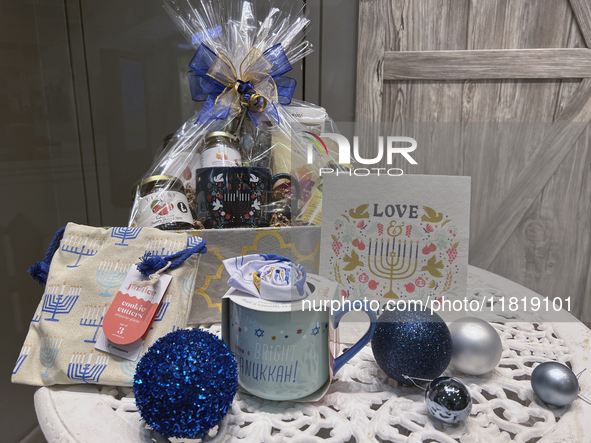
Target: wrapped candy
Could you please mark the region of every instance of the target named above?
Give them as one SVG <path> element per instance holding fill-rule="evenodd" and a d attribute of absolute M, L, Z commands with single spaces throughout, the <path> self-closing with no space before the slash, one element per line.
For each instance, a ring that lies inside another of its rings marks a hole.
<path fill-rule="evenodd" d="M 297 82 L 286 75 L 295 63 L 313 51 L 305 37 L 309 23 L 303 3 L 294 2 L 278 4 L 268 1 L 203 0 L 164 0 L 164 8 L 196 51 L 189 65 L 188 77 L 193 100 L 204 102 L 200 112 L 182 125 L 170 139 L 165 149 L 135 187 L 130 226 L 146 226 L 173 229 L 191 228 L 198 220 L 207 228 L 256 227 L 269 226 L 275 219 L 304 225 L 321 223 L 319 170 L 338 157 L 336 143 L 329 139 L 320 137 L 323 132 L 336 133 L 336 128 L 324 109 L 312 104 L 292 99 Z"/>

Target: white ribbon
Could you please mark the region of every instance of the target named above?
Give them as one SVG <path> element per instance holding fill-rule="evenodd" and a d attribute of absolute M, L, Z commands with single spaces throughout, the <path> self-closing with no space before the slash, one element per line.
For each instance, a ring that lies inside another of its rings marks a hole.
<path fill-rule="evenodd" d="M 229 285 L 256 297 L 272 301 L 292 301 L 292 292 L 297 299 L 302 299 L 310 295 L 309 290 L 306 284 L 306 271 L 302 266 L 282 256 L 271 254 L 253 254 L 229 259 L 223 261 L 226 271 L 230 274 Z"/>

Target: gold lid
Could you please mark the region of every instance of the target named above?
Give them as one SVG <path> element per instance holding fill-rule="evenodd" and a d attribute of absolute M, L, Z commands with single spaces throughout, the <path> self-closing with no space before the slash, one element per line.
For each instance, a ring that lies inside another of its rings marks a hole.
<path fill-rule="evenodd" d="M 219 137 L 226 138 L 233 142 L 233 143 L 237 143 L 238 141 L 237 137 L 227 132 L 219 131 L 215 131 L 217 132 L 212 132 L 208 134 L 203 138 L 205 142 L 210 139 L 215 137 Z"/>
<path fill-rule="evenodd" d="M 132 192 L 132 196 L 136 196 L 135 195 L 138 189 L 148 184 L 154 184 L 157 182 L 164 182 L 169 181 L 182 183 L 177 177 L 166 175 L 155 175 L 140 180 L 133 185 Z"/>

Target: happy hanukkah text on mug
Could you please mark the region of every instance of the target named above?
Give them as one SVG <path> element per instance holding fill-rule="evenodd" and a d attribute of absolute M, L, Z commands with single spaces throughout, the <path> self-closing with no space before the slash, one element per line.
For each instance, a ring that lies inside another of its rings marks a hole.
<path fill-rule="evenodd" d="M 296 382 L 296 378 L 298 362 L 297 359 L 294 364 L 284 365 L 270 365 L 262 363 L 253 362 L 243 357 L 238 358 L 239 373 L 243 376 L 251 377 L 255 380 L 274 382 L 281 383 Z"/>
<path fill-rule="evenodd" d="M 265 344 L 256 343 L 255 352 L 255 360 L 260 360 L 261 359 L 265 361 L 289 361 L 294 362 L 295 350 L 298 345 L 292 345 L 284 346 L 280 345 L 272 346 Z"/>

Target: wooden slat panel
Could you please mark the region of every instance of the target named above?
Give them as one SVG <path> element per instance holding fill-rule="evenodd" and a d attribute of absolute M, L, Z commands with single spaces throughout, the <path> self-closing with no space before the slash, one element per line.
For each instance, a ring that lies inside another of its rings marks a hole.
<path fill-rule="evenodd" d="M 386 52 L 384 58 L 384 80 L 447 80 L 510 79 L 544 79 L 567 78 L 591 78 L 591 50 L 579 48 L 560 49 L 491 50 L 455 51 L 432 51 Z"/>
<path fill-rule="evenodd" d="M 411 136 L 416 133 L 421 142 L 415 156 L 423 154 L 418 166 L 401 165 L 407 173 L 459 173 L 472 175 L 472 235 L 471 262 L 478 262 L 484 255 L 488 269 L 551 297 L 573 295 L 573 313 L 580 316 L 583 309 L 588 308 L 582 295 L 591 293 L 591 278 L 586 278 L 586 269 L 590 269 L 591 232 L 584 232 L 590 224 L 579 222 L 591 209 L 589 134 L 583 125 L 541 125 L 538 132 L 534 124 L 521 125 L 520 122 L 553 122 L 558 114 L 562 120 L 589 119 L 591 112 L 588 98 L 591 91 L 590 80 L 570 79 L 573 67 L 579 71 L 575 77 L 583 78 L 591 76 L 567 59 L 556 76 L 548 74 L 549 69 L 558 69 L 553 60 L 542 59 L 535 69 L 541 68 L 548 80 L 499 79 L 491 80 L 480 77 L 466 81 L 441 79 L 441 65 L 437 66 L 436 80 L 389 80 L 383 85 L 382 121 L 396 122 L 395 132 Z M 545 51 L 550 55 L 566 48 L 584 47 L 578 26 L 573 26 L 573 9 L 589 44 L 591 33 L 591 0 L 572 0 L 572 10 L 567 0 L 526 2 L 511 0 L 469 0 L 465 2 L 444 0 L 381 0 L 385 9 L 386 35 L 385 51 L 422 51 L 497 50 L 502 49 L 525 50 L 537 57 Z M 589 61 L 587 49 L 566 49 L 560 56 L 566 54 Z M 463 122 L 464 130 L 457 135 L 439 122 Z M 410 125 L 406 122 L 437 122 L 437 125 Z M 481 131 L 469 122 L 487 122 Z M 389 62 L 384 61 L 384 77 L 389 78 Z M 503 62 L 502 69 L 522 69 Z M 574 96 L 579 104 L 567 103 Z M 504 124 L 514 130 L 506 132 Z M 463 69 L 463 60 L 456 66 Z"/>
<path fill-rule="evenodd" d="M 420 51 L 465 50 L 469 7 L 468 0 L 445 0 L 427 1 L 421 0 L 391 1 L 384 1 L 388 9 L 384 18 L 388 23 L 387 30 L 386 51 Z M 461 97 L 463 87 L 462 83 L 440 83 L 400 81 L 384 83 L 384 104 L 382 114 L 382 121 L 412 122 L 459 121 L 460 114 L 458 109 L 450 105 L 455 97 Z M 420 26 L 410 26 L 411 23 L 420 23 Z"/>
<path fill-rule="evenodd" d="M 502 176 L 506 160 L 502 156 L 502 150 L 496 148 L 497 144 L 506 146 L 505 132 L 499 130 L 491 123 L 484 125 L 471 125 L 467 123 L 494 121 L 499 105 L 498 99 L 501 95 L 502 82 L 483 80 L 478 82 L 466 81 L 464 85 L 461 107 L 461 121 L 466 123 L 466 130 L 462 135 L 461 149 L 464 155 L 463 174 L 472 176 L 471 197 L 470 232 L 471 244 L 479 234 L 481 227 L 490 216 L 491 205 L 495 205 L 505 189 L 506 181 Z M 493 1 L 471 0 L 468 23 L 467 50 L 495 49 L 504 47 L 504 35 L 507 18 L 507 0 Z"/>
<path fill-rule="evenodd" d="M 552 176 L 586 126 L 582 124 L 574 124 L 565 122 L 588 122 L 591 118 L 591 80 L 585 79 L 579 87 L 575 96 L 561 114 L 557 123 L 553 125 L 549 133 L 543 143 L 535 153 L 531 161 L 521 173 L 501 203 L 486 224 L 482 234 L 472 246 L 471 264 L 486 268 L 490 266 L 506 242 L 509 234 L 513 232 L 526 212 Z"/>
<path fill-rule="evenodd" d="M 386 23 L 385 30 L 385 51 L 401 51 L 401 42 L 406 43 L 405 28 L 404 23 L 408 19 L 407 14 L 408 6 L 405 0 L 394 0 L 385 2 L 383 16 Z M 383 103 L 388 104 L 381 109 L 381 121 L 386 122 L 396 122 L 405 121 L 408 113 L 408 106 L 406 102 L 408 95 L 408 90 L 411 86 L 411 82 L 388 82 L 381 85 L 383 92 Z"/>
<path fill-rule="evenodd" d="M 532 196 L 533 202 L 511 234 L 507 233 L 507 240 L 488 269 L 509 278 L 538 292 L 553 296 L 562 296 L 564 292 L 549 294 L 547 290 L 565 286 L 575 286 L 566 282 L 565 277 L 558 277 L 554 285 L 544 285 L 550 277 L 542 279 L 542 275 L 551 275 L 544 268 L 546 263 L 551 263 L 552 257 L 557 257 L 565 254 L 566 249 L 551 240 L 562 227 L 551 225 L 554 221 L 549 219 L 543 210 L 542 203 L 548 185 L 540 184 L 541 190 L 536 197 Z M 512 30 L 503 37 L 509 48 L 545 47 L 561 48 L 577 46 L 577 41 L 569 41 L 572 27 L 573 13 L 567 1 L 518 2 L 510 1 L 506 19 Z M 509 81 L 502 80 L 500 94 L 490 98 L 504 104 L 495 114 L 502 118 L 513 114 L 512 121 L 547 122 L 555 121 L 558 115 L 556 111 L 568 102 L 559 102 L 561 93 L 566 91 L 565 85 L 575 86 L 571 80 L 554 81 L 528 80 Z M 539 146 L 543 145 L 539 134 L 533 133 L 529 138 L 525 137 L 514 141 L 511 149 L 502 149 L 502 167 L 507 168 L 497 180 L 501 182 L 497 189 L 502 190 L 496 197 L 485 201 L 490 205 L 488 217 L 480 222 L 483 230 L 491 229 L 487 223 L 504 199 L 510 195 L 521 173 L 539 153 Z M 545 124 L 545 137 L 551 133 Z M 538 236 L 542 232 L 546 232 L 548 236 Z M 570 258 L 567 266 L 574 266 Z M 496 147 L 507 146 L 501 142 Z M 542 229 L 530 229 L 541 225 Z"/>
<path fill-rule="evenodd" d="M 399 123 L 390 133 L 403 134 L 421 140 L 420 146 L 426 147 L 413 152 L 419 167 L 410 165 L 402 158 L 394 158 L 394 167 L 400 167 L 407 173 L 446 174 L 461 174 L 463 161 L 460 138 L 459 125 L 436 124 L 413 124 L 417 122 L 459 122 L 461 117 L 461 109 L 453 104 L 456 99 L 462 96 L 463 82 L 446 82 L 398 81 L 384 83 L 384 105 L 382 111 L 382 121 L 390 121 Z M 406 1 L 386 2 L 388 9 L 386 19 L 388 23 L 386 50 L 415 51 L 444 50 L 465 50 L 469 7 L 468 1 L 448 0 L 425 1 L 421 0 Z M 422 23 L 417 27 L 408 25 L 411 23 Z M 426 149 L 430 145 L 434 149 Z"/>
<path fill-rule="evenodd" d="M 589 176 L 591 161 L 591 152 L 588 147 L 591 142 L 591 132 L 588 125 L 572 147 L 545 187 L 539 199 L 531 206 L 538 211 L 531 225 L 530 218 L 526 215 L 518 228 L 530 237 L 525 246 L 530 259 L 526 275 L 526 285 L 536 287 L 539 293 L 553 297 L 571 297 L 571 313 L 582 319 L 591 320 L 591 311 L 584 311 L 585 278 L 588 274 L 589 259 L 591 248 L 591 234 L 588 218 L 591 213 L 591 183 Z"/>
<path fill-rule="evenodd" d="M 521 243 L 525 250 L 526 266 L 524 284 L 535 289 L 540 293 L 552 297 L 571 297 L 571 313 L 583 320 L 591 315 L 591 311 L 585 312 L 581 307 L 585 299 L 580 295 L 585 294 L 585 279 L 580 277 L 587 275 L 588 266 L 591 249 L 591 231 L 588 224 L 579 221 L 586 218 L 591 212 L 591 180 L 587 177 L 591 169 L 591 153 L 588 148 L 591 134 L 588 127 L 578 139 L 537 199 L 522 220 L 516 230 L 523 237 Z M 557 118 L 576 92 L 578 84 L 572 81 L 565 81 L 561 83 L 555 114 Z M 574 16 L 572 16 L 567 47 L 583 47 L 585 43 Z"/>
<path fill-rule="evenodd" d="M 570 3 L 578 23 L 580 29 L 584 37 L 587 47 L 591 47 L 591 3 L 587 0 L 570 0 Z"/>
<path fill-rule="evenodd" d="M 359 4 L 357 75 L 356 114 L 356 121 L 379 121 L 382 107 L 382 94 L 383 76 L 382 71 L 384 50 L 385 28 L 385 22 L 382 10 L 384 2 L 380 0 L 361 0 Z"/>
<path fill-rule="evenodd" d="M 587 263 L 587 272 L 582 276 L 583 284 L 583 290 L 580 294 L 578 304 L 578 306 L 575 306 L 576 312 L 581 312 L 580 316 L 576 315 L 587 325 L 587 327 L 591 328 L 591 297 L 588 295 L 591 294 L 591 257 Z M 586 179 L 587 183 L 591 183 L 591 177 L 590 168 L 588 168 L 583 178 Z"/>
<path fill-rule="evenodd" d="M 479 128 L 470 126 L 470 132 L 462 140 L 464 152 L 464 174 L 472 176 L 471 243 L 471 262 L 475 254 L 474 245 L 479 237 L 492 228 L 488 223 L 512 189 L 520 173 L 532 159 L 551 123 L 539 125 L 527 122 L 554 122 L 558 94 L 562 81 L 534 80 L 477 80 L 465 84 L 461 118 L 465 122 L 489 122 Z M 562 48 L 566 47 L 569 27 L 572 20 L 572 12 L 566 0 L 550 2 L 492 1 L 473 0 L 471 4 L 470 27 L 468 46 L 469 50 L 496 49 Z M 514 231 L 503 232 L 505 242 L 488 269 L 522 284 L 527 284 L 528 271 L 536 264 L 524 246 L 531 242 L 522 229 Z M 540 220 L 535 211 L 527 215 L 527 220 Z M 536 291 L 540 289 L 535 286 L 529 286 Z"/>

